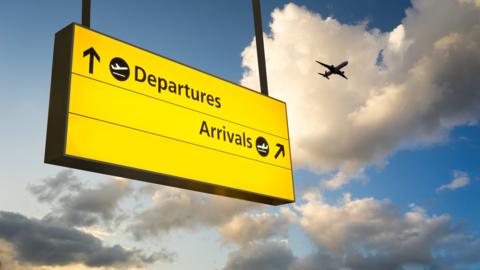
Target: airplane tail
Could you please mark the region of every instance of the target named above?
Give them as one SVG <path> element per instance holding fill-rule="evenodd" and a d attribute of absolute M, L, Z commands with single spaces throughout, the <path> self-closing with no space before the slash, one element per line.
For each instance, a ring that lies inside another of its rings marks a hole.
<path fill-rule="evenodd" d="M 321 73 L 317 73 L 320 75 L 326 78 L 327 79 L 329 79 L 328 75 Z"/>

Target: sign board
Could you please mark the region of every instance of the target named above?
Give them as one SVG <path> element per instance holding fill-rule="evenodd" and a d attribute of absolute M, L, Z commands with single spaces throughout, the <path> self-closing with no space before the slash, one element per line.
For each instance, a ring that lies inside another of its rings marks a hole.
<path fill-rule="evenodd" d="M 294 192 L 286 108 L 285 103 L 177 62 L 75 24 L 71 24 L 56 34 L 55 41 L 45 162 L 75 168 L 215 194 L 276 205 L 294 201 Z"/>

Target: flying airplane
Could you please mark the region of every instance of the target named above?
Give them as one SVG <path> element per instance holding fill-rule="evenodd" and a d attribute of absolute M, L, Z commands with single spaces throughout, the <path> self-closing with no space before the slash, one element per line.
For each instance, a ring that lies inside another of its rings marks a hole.
<path fill-rule="evenodd" d="M 321 75 L 327 79 L 329 79 L 329 76 L 333 74 L 335 74 L 344 77 L 345 79 L 349 79 L 344 75 L 345 72 L 340 70 L 344 67 L 347 66 L 348 62 L 349 61 L 345 61 L 340 64 L 336 66 L 332 65 L 328 65 L 318 61 L 315 61 L 318 63 L 323 66 L 327 68 L 328 70 L 327 69 L 323 75 L 323 73 L 319 73 L 317 74 Z"/>

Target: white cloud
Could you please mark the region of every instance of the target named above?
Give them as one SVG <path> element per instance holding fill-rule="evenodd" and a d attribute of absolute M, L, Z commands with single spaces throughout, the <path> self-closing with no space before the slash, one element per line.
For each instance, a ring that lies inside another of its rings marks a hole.
<path fill-rule="evenodd" d="M 353 25 L 342 24 L 333 18 L 324 18 L 292 3 L 272 12 L 271 35 L 265 37 L 267 68 L 271 95 L 287 102 L 293 159 L 296 168 L 307 168 L 324 176 L 327 188 L 339 188 L 354 178 L 361 178 L 363 167 L 374 164 L 383 164 L 385 157 L 399 149 L 441 142 L 447 138 L 449 130 L 458 125 L 477 123 L 480 111 L 480 77 L 476 75 L 480 67 L 480 9 L 473 1 L 429 0 L 415 0 L 401 24 L 391 31 L 383 33 L 378 30 L 367 30 L 365 24 Z M 254 42 L 242 52 L 244 71 L 242 84 L 254 89 L 258 88 L 256 49 Z M 316 74 L 324 69 L 316 64 L 315 60 L 336 64 L 346 59 L 350 63 L 345 69 L 349 81 L 336 76 L 327 81 Z M 377 66 L 379 52 L 384 62 Z"/>
<path fill-rule="evenodd" d="M 470 181 L 470 178 L 468 174 L 464 172 L 460 171 L 454 171 L 453 174 L 454 179 L 453 179 L 451 183 L 443 185 L 437 188 L 437 191 L 454 190 L 458 189 L 459 188 L 464 187 L 468 185 Z"/>
<path fill-rule="evenodd" d="M 403 269 L 407 266 L 415 266 L 432 267 L 436 269 L 455 269 L 469 263 L 476 264 L 480 263 L 480 238 L 459 227 L 454 226 L 449 216 L 445 215 L 437 216 L 429 216 L 425 210 L 412 204 L 409 211 L 403 213 L 389 201 L 370 198 L 358 199 L 352 199 L 350 195 L 345 195 L 344 200 L 337 205 L 332 205 L 317 201 L 310 201 L 298 208 L 301 214 L 301 224 L 313 242 L 317 244 L 323 252 L 317 255 L 328 256 L 329 261 L 350 269 Z"/>
<path fill-rule="evenodd" d="M 408 212 L 402 214 L 392 203 L 371 198 L 352 200 L 350 196 L 345 196 L 344 200 L 338 205 L 332 205 L 321 202 L 311 201 L 298 207 L 302 215 L 301 222 L 302 226 L 314 242 L 326 248 L 335 256 L 362 250 L 367 254 L 373 255 L 377 249 L 386 253 L 405 257 L 407 263 L 409 259 L 428 261 L 430 257 L 429 250 L 429 245 L 433 243 L 451 231 L 450 226 L 450 220 L 449 216 L 428 217 L 423 209 L 414 207 Z"/>
<path fill-rule="evenodd" d="M 271 237 L 260 237 L 255 241 L 236 241 L 241 243 L 240 248 L 230 254 L 224 269 L 253 269 L 326 270 L 351 269 L 358 270 L 381 270 L 390 269 L 394 270 L 417 269 L 472 269 L 480 265 L 480 237 L 469 232 L 464 227 L 455 225 L 448 215 L 429 215 L 426 210 L 412 204 L 409 210 L 403 212 L 387 200 L 379 200 L 371 198 L 355 199 L 348 193 L 336 204 L 330 204 L 310 196 L 306 197 L 307 201 L 296 206 L 299 224 L 314 245 L 311 254 L 303 257 L 295 256 L 287 243 L 273 242 Z M 252 219 L 246 219 L 242 224 L 246 227 L 245 231 L 250 231 Z M 261 218 L 253 219 L 254 226 Z M 283 236 L 283 231 L 277 231 Z"/>
<path fill-rule="evenodd" d="M 405 40 L 405 30 L 404 26 L 400 23 L 393 31 L 389 33 L 388 40 L 389 44 L 388 45 L 391 50 L 395 52 L 399 52 L 405 50 L 414 42 Z"/>
<path fill-rule="evenodd" d="M 349 166 L 345 166 L 340 170 L 336 171 L 331 177 L 327 177 L 323 180 L 322 185 L 324 188 L 329 189 L 337 189 L 341 187 L 353 179 L 363 179 L 367 178 L 363 175 L 363 169 L 357 167 L 349 168 Z"/>

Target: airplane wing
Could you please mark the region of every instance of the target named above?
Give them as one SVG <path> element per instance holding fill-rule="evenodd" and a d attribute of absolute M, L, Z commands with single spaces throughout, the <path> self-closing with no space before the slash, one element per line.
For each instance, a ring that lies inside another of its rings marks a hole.
<path fill-rule="evenodd" d="M 336 69 L 340 70 L 344 67 L 348 65 L 348 61 L 345 61 L 335 67 Z"/>
<path fill-rule="evenodd" d="M 317 63 L 325 67 L 330 70 L 331 68 L 332 67 L 328 65 L 318 61 L 316 61 Z"/>
<path fill-rule="evenodd" d="M 348 80 L 348 78 L 342 73 L 337 74 Z"/>

